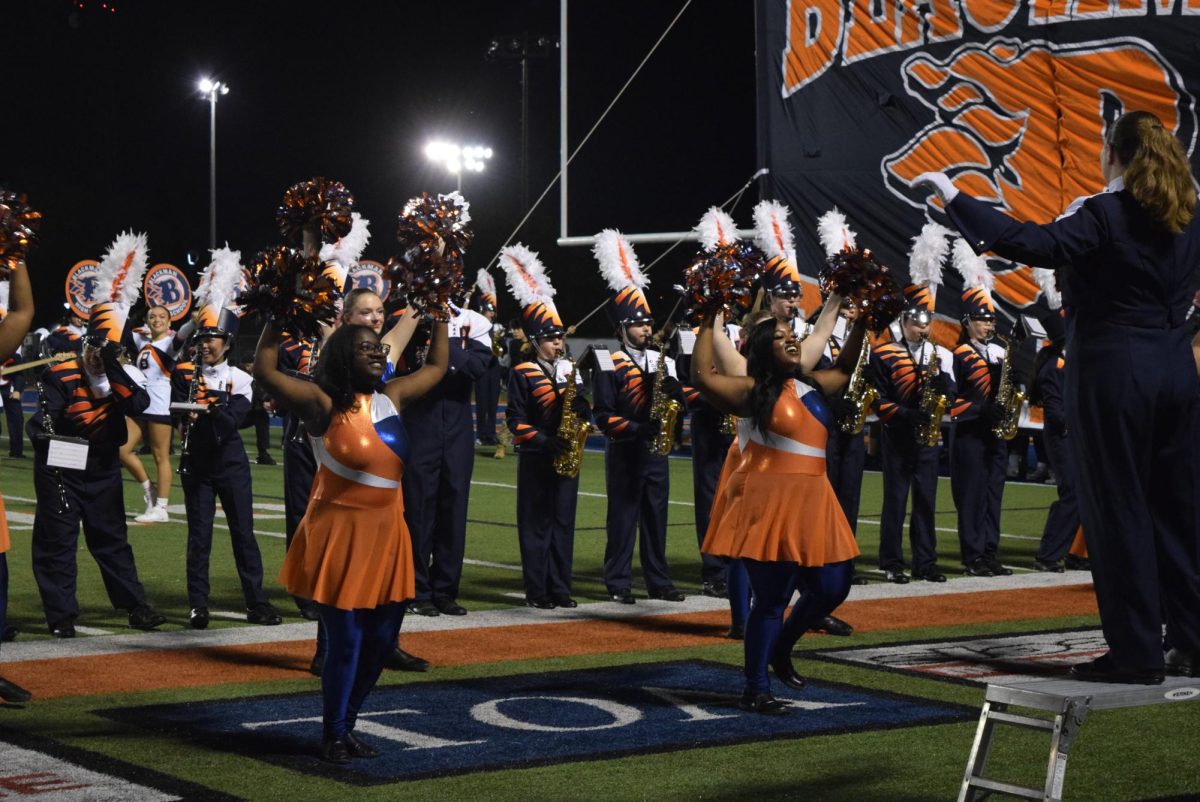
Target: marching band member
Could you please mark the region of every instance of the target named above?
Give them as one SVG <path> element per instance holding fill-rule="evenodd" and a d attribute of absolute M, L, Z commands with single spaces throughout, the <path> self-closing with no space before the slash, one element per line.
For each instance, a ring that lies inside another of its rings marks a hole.
<path fill-rule="evenodd" d="M 1040 349 L 1035 362 L 1034 381 L 1031 387 L 1031 403 L 1040 404 L 1043 409 L 1043 438 L 1057 485 L 1057 498 L 1050 506 L 1034 564 L 1036 570 L 1060 573 L 1065 570 L 1061 563 L 1068 553 L 1079 527 L 1079 510 L 1076 492 L 1075 469 L 1068 446 L 1063 387 L 1066 354 L 1061 342 L 1054 342 Z"/>
<path fill-rule="evenodd" d="M 209 623 L 209 570 L 216 499 L 220 499 L 226 518 L 249 623 L 275 626 L 283 621 L 263 590 L 263 563 L 253 529 L 253 491 L 249 463 L 239 429 L 249 413 L 252 393 L 250 376 L 228 363 L 228 350 L 239 325 L 234 303 L 241 274 L 240 253 L 224 248 L 215 250 L 196 295 L 199 308 L 197 340 L 192 361 L 179 362 L 171 374 L 173 403 L 204 406 L 204 413 L 186 409 L 182 416 L 184 431 L 180 470 L 188 526 L 187 563 L 188 622 L 193 629 L 205 629 Z"/>
<path fill-rule="evenodd" d="M 1200 388 L 1186 314 L 1192 299 L 1194 268 L 1200 260 L 1200 227 L 1195 218 L 1196 191 L 1186 152 L 1169 129 L 1152 113 L 1137 111 L 1124 114 L 1108 129 L 1101 150 L 1101 168 L 1108 190 L 1088 198 L 1060 220 L 1043 225 L 1020 222 L 958 191 L 944 174 L 919 175 L 914 182 L 934 185 L 952 221 L 978 253 L 989 250 L 1029 265 L 1061 270 L 1068 307 L 1064 394 L 1069 441 L 1079 474 L 1080 508 L 1103 629 L 1110 651 L 1096 660 L 1073 667 L 1074 677 L 1091 681 L 1159 684 L 1165 671 L 1194 677 L 1200 670 L 1200 551 L 1196 521 Z M 1163 656 L 1163 620 L 1172 649 Z"/>
<path fill-rule="evenodd" d="M 34 483 L 37 500 L 32 542 L 33 567 L 50 632 L 61 639 L 74 637 L 79 608 L 76 593 L 78 527 L 83 523 L 87 547 L 98 564 L 112 606 L 127 611 L 130 627 L 152 630 L 166 619 L 148 604 L 128 541 L 118 448 L 127 438 L 126 415 L 141 413 L 149 403 L 144 378 L 134 365 L 121 365 L 117 355 L 131 305 L 135 302 L 146 267 L 145 235 L 122 234 L 110 247 L 97 272 L 98 297 L 105 299 L 92 306 L 80 356 L 47 369 L 41 379 L 41 408 L 26 427 L 35 447 Z M 76 438 L 70 449 L 83 457 L 63 459 L 64 442 L 55 438 Z"/>
<path fill-rule="evenodd" d="M 951 413 L 955 425 L 951 439 L 951 488 L 958 514 L 958 531 L 962 561 L 968 575 L 987 577 L 1013 574 L 998 559 L 1001 503 L 1006 475 L 1007 443 L 991 431 L 999 413 L 996 397 L 1005 358 L 1005 348 L 992 340 L 995 330 L 995 309 L 985 282 L 992 277 L 987 269 L 962 240 L 956 240 L 954 247 L 955 265 L 963 271 L 966 288 L 962 296 L 962 336 L 953 353 L 957 392 Z"/>
<path fill-rule="evenodd" d="M 685 595 L 672 584 L 666 554 L 669 482 L 667 455 L 650 452 L 650 446 L 660 434 L 663 421 L 650 418 L 657 399 L 653 392 L 661 360 L 665 360 L 663 391 L 682 407 L 684 400 L 673 360 L 649 346 L 653 320 L 643 289 L 647 282 L 630 244 L 614 229 L 598 233 L 593 251 L 611 291 L 607 311 L 623 347 L 612 354 L 614 369 L 594 371 L 594 412 L 597 425 L 608 438 L 605 456 L 607 508 L 604 578 L 610 600 L 625 604 L 636 603 L 632 591 L 632 563 L 635 540 L 639 542 L 640 558 L 649 598 L 675 602 L 684 601 Z M 664 437 L 674 437 L 674 431 L 662 433 Z"/>
<path fill-rule="evenodd" d="M 0 376 L 0 403 L 3 407 L 9 439 L 9 457 L 15 459 L 24 459 L 24 418 L 22 406 L 22 396 L 26 383 L 26 377 L 23 371 L 9 376 Z M 0 286 L 0 320 L 7 316 L 9 307 L 9 281 L 1 281 Z M 15 367 L 23 361 L 22 349 L 20 342 L 17 348 L 1 361 L 4 367 Z"/>
<path fill-rule="evenodd" d="M 470 304 L 490 323 L 493 353 L 497 358 L 475 385 L 476 428 L 476 439 L 481 445 L 492 446 L 498 445 L 496 422 L 501 382 L 506 369 L 500 365 L 500 358 L 503 352 L 503 325 L 496 323 L 498 299 L 494 280 L 484 268 L 477 272 L 477 280 Z"/>
<path fill-rule="evenodd" d="M 165 306 L 152 306 L 144 313 L 149 336 L 134 335 L 133 340 L 137 348 L 136 365 L 146 378 L 150 404 L 144 412 L 128 421 L 129 431 L 127 441 L 120 451 L 121 463 L 142 486 L 145 510 L 133 519 L 139 523 L 168 522 L 168 504 L 173 470 L 170 458 L 172 431 L 169 405 L 171 398 L 171 376 L 178 355 L 190 339 L 195 324 L 190 321 L 177 333 L 172 331 L 170 311 Z M 156 467 L 156 483 L 152 486 L 147 474 L 135 451 L 141 439 L 141 429 L 137 422 L 144 422 Z"/>
<path fill-rule="evenodd" d="M 4 361 L 16 352 L 31 325 L 34 312 L 34 303 L 24 254 L 5 254 L 3 256 L 8 268 L 9 278 L 4 284 L 8 296 L 5 301 L 6 313 L 0 321 L 0 361 Z M 11 545 L 3 502 L 0 497 L 0 637 L 6 632 L 8 588 L 7 554 Z M 32 698 L 32 694 L 26 689 L 0 675 L 0 701 L 22 704 Z"/>
<path fill-rule="evenodd" d="M 413 556 L 399 485 L 413 447 L 399 414 L 416 398 L 432 389 L 443 376 L 448 361 L 446 323 L 435 324 L 429 353 L 423 368 L 381 386 L 388 348 L 369 327 L 342 325 L 326 341 L 314 384 L 289 377 L 277 370 L 278 337 L 271 323 L 265 327 L 257 350 L 255 374 L 276 401 L 302 419 L 320 464 L 308 509 L 285 558 L 280 577 L 291 594 L 315 601 L 329 641 L 322 672 L 323 718 L 322 758 L 343 765 L 353 757 L 375 757 L 379 752 L 354 734 L 356 719 L 364 700 L 374 686 L 397 639 L 405 610 L 404 602 L 415 594 Z"/>
<path fill-rule="evenodd" d="M 879 565 L 889 583 L 906 584 L 909 580 L 903 558 L 903 534 L 905 514 L 911 487 L 912 509 L 909 531 L 914 577 L 933 582 L 943 582 L 947 579 L 937 568 L 935 516 L 939 454 L 938 446 L 919 441 L 916 431 L 922 415 L 921 402 L 928 381 L 936 394 L 950 398 L 954 397 L 953 360 L 951 353 L 928 339 L 933 309 L 933 297 L 928 287 L 910 285 L 904 290 L 909 305 L 900 318 L 901 341 L 879 345 L 871 355 L 871 363 L 880 393 L 876 408 L 882 431 L 883 504 L 881 513 Z M 932 376 L 929 369 L 935 365 L 937 374 Z"/>
<path fill-rule="evenodd" d="M 565 438 L 560 433 L 568 382 L 575 382 L 572 410 L 584 432 L 590 427 L 590 412 L 582 393 L 582 380 L 571 361 L 565 358 L 564 328 L 552 300 L 555 291 L 536 254 L 520 244 L 501 250 L 500 263 L 506 271 L 509 288 L 522 307 L 522 327 L 534 351 L 512 368 L 508 381 L 508 404 L 505 418 L 518 454 L 517 499 L 517 520 L 526 605 L 537 609 L 573 608 L 578 605 L 571 595 L 574 530 L 579 485 L 578 470 L 559 472 L 557 462 L 562 454 L 572 451 L 574 434 Z"/>
<path fill-rule="evenodd" d="M 82 338 L 86 331 L 88 322 L 86 317 L 78 314 L 75 307 L 69 303 L 67 313 L 55 328 L 42 339 L 41 346 L 41 357 L 47 357 L 56 353 L 75 352 L 79 350 Z M 68 300 L 72 302 L 70 295 L 68 289 Z"/>

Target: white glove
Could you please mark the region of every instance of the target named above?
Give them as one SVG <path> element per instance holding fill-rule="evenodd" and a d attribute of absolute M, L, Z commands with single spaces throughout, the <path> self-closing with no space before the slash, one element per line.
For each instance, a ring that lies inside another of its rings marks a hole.
<path fill-rule="evenodd" d="M 924 185 L 935 191 L 945 206 L 954 200 L 958 192 L 949 178 L 943 172 L 926 172 L 917 176 L 910 184 L 915 187 Z"/>

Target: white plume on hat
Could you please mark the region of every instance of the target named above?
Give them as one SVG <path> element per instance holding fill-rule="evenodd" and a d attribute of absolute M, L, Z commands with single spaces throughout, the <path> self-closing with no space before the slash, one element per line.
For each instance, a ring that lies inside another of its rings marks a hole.
<path fill-rule="evenodd" d="M 994 284 L 994 276 L 988 268 L 986 259 L 976 254 L 964 239 L 957 237 L 954 242 L 952 252 L 953 265 L 963 278 L 965 289 L 980 287 L 990 291 Z"/>
<path fill-rule="evenodd" d="M 913 244 L 909 254 L 909 262 L 910 282 L 915 285 L 933 286 L 942 284 L 942 271 L 950 250 L 949 236 L 953 233 L 946 227 L 934 222 L 927 222 L 918 235 L 912 239 Z"/>
<path fill-rule="evenodd" d="M 494 298 L 498 298 L 495 280 L 486 268 L 481 268 L 477 271 L 476 282 L 477 288 L 483 293 L 489 295 Z"/>
<path fill-rule="evenodd" d="M 0 314 L 7 314 L 8 310 L 10 293 L 10 283 L 8 280 L 0 281 Z"/>
<path fill-rule="evenodd" d="M 550 300 L 556 292 L 549 281 L 544 264 L 540 260 L 537 253 L 522 244 L 518 243 L 501 249 L 499 260 L 505 271 L 508 286 L 514 297 L 523 307 L 542 302 L 552 305 Z"/>
<path fill-rule="evenodd" d="M 1050 309 L 1055 310 L 1062 308 L 1062 298 L 1057 286 L 1055 271 L 1047 268 L 1032 268 L 1032 275 L 1038 285 Z"/>
<path fill-rule="evenodd" d="M 369 221 L 365 219 L 357 212 L 351 212 L 352 223 L 351 230 L 343 237 L 333 243 L 326 243 L 321 246 L 319 253 L 319 257 L 322 262 L 335 261 L 347 271 L 356 265 L 370 240 Z"/>
<path fill-rule="evenodd" d="M 795 250 L 793 229 L 789 221 L 789 210 L 783 204 L 773 200 L 762 200 L 753 208 L 753 217 L 755 225 L 755 242 L 768 258 L 784 258 L 795 265 Z"/>
<path fill-rule="evenodd" d="M 821 216 L 818 220 L 817 230 L 820 242 L 827 256 L 833 256 L 848 248 L 853 249 L 856 244 L 856 234 L 849 228 L 844 214 L 835 207 Z"/>
<path fill-rule="evenodd" d="M 96 278 L 101 296 L 97 298 L 97 302 L 111 302 L 127 309 L 136 302 L 141 292 L 143 278 L 148 266 L 148 249 L 146 234 L 129 231 L 118 235 L 100 261 Z"/>
<path fill-rule="evenodd" d="M 611 290 L 618 292 L 631 285 L 643 290 L 648 282 L 631 244 L 620 232 L 614 229 L 605 229 L 595 236 L 593 253 L 599 264 L 601 273 Z"/>
<path fill-rule="evenodd" d="M 731 216 L 719 207 L 713 206 L 706 211 L 694 229 L 698 236 L 703 250 L 711 253 L 721 246 L 736 241 L 736 226 Z"/>
<path fill-rule="evenodd" d="M 243 275 L 240 251 L 232 251 L 227 244 L 223 248 L 212 250 L 210 263 L 200 275 L 199 284 L 195 294 L 197 308 L 213 307 L 219 315 L 221 309 L 234 306 L 238 296 L 239 284 Z"/>

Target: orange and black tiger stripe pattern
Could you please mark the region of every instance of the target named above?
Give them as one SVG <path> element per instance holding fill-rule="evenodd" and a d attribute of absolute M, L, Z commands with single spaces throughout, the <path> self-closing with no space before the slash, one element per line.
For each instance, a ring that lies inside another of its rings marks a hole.
<path fill-rule="evenodd" d="M 981 413 L 983 407 L 994 395 L 991 371 L 988 364 L 975 348 L 969 344 L 963 343 L 956 347 L 953 353 L 955 368 L 955 374 L 958 379 L 958 394 L 951 408 L 951 414 L 954 419 L 968 419 Z"/>
<path fill-rule="evenodd" d="M 880 397 L 876 404 L 876 413 L 881 421 L 885 423 L 890 422 L 896 415 L 901 406 L 912 407 L 919 403 L 921 369 L 914 361 L 907 348 L 897 342 L 883 344 L 874 349 L 870 358 L 875 367 L 875 372 L 880 381 L 881 389 Z"/>

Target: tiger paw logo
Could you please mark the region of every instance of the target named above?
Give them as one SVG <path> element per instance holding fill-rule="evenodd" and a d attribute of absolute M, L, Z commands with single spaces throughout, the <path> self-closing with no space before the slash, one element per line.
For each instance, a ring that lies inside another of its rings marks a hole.
<path fill-rule="evenodd" d="M 917 52 L 902 64 L 905 90 L 933 112 L 935 119 L 898 150 L 884 157 L 881 166 L 887 189 L 911 205 L 926 209 L 926 192 L 909 186 L 912 179 L 924 171 L 945 171 L 961 190 L 1010 212 L 1019 219 L 1047 222 L 1060 215 L 1075 198 L 1100 192 L 1105 186 L 1099 161 L 1106 128 L 1125 111 L 1152 111 L 1180 138 L 1190 155 L 1197 130 L 1194 102 L 1178 71 L 1144 39 L 1120 38 L 1064 45 L 999 37 L 986 42 L 964 45 L 942 60 Z M 1023 308 L 1036 300 L 1039 290 L 1027 266 L 996 275 L 996 291 L 1009 303 Z"/>

